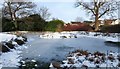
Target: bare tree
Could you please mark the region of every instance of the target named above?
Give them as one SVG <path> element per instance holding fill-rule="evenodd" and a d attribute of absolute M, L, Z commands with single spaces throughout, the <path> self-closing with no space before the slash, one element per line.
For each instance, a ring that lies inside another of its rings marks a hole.
<path fill-rule="evenodd" d="M 38 13 L 44 20 L 48 20 L 49 19 L 51 14 L 50 14 L 48 10 L 50 10 L 46 7 L 41 7 L 38 9 Z"/>
<path fill-rule="evenodd" d="M 15 27 L 17 30 L 17 19 L 20 17 L 18 16 L 22 16 L 24 13 L 24 15 L 28 13 L 29 13 L 30 10 L 36 6 L 34 3 L 30 2 L 17 2 L 5 1 L 3 5 L 3 16 L 6 17 L 10 17 L 14 22 Z"/>
<path fill-rule="evenodd" d="M 114 11 L 117 10 L 117 2 L 114 0 L 115 1 L 111 0 L 92 0 L 89 2 L 85 2 L 78 0 L 75 4 L 76 7 L 79 7 L 80 6 L 84 8 L 87 12 L 91 14 L 92 12 L 92 17 L 93 17 L 95 21 L 95 26 L 94 24 L 95 30 L 96 31 L 100 30 L 99 29 L 99 24 L 98 20 L 105 15 L 109 15 L 114 16 Z"/>
<path fill-rule="evenodd" d="M 2 30 L 2 8 L 0 8 L 0 33 Z"/>

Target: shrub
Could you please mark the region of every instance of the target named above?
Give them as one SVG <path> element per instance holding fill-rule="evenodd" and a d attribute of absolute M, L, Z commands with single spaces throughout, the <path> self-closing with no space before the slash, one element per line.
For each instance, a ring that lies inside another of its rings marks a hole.
<path fill-rule="evenodd" d="M 41 17 L 41 16 L 37 14 L 32 14 L 34 15 L 31 15 L 27 17 L 17 19 L 17 24 L 18 28 L 16 29 L 15 30 L 14 21 L 9 19 L 8 19 L 5 17 L 2 18 L 2 30 L 5 31 L 14 31 L 18 30 L 23 31 L 44 31 L 45 29 L 46 21 L 42 18 Z"/>
<path fill-rule="evenodd" d="M 57 32 L 55 31 L 59 32 L 62 31 L 63 25 L 64 27 L 64 22 L 61 20 L 53 20 L 49 22 L 48 23 L 45 28 L 46 31 L 50 31 Z"/>
<path fill-rule="evenodd" d="M 31 27 L 29 25 L 33 26 L 31 24 L 31 23 L 28 24 L 24 22 L 20 22 L 19 24 L 18 22 L 18 29 L 21 31 L 26 31 L 27 29 L 27 31 L 31 30 Z"/>
<path fill-rule="evenodd" d="M 27 23 L 31 23 L 32 25 L 32 30 L 35 31 L 44 31 L 45 25 L 46 23 L 44 19 L 42 18 L 41 17 L 41 16 L 37 14 L 32 14 L 34 15 L 31 15 L 26 19 Z"/>
<path fill-rule="evenodd" d="M 14 22 L 13 24 L 12 20 L 8 19 L 3 17 L 2 20 L 2 31 L 5 32 L 10 31 L 14 31 L 15 29 Z"/>
<path fill-rule="evenodd" d="M 116 24 L 118 25 L 114 25 L 104 26 L 101 27 L 101 32 L 105 32 L 116 33 L 120 33 L 120 24 Z"/>

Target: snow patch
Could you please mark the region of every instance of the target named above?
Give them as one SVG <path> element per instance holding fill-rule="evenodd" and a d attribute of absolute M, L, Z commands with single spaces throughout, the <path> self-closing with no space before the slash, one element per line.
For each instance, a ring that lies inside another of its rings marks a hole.
<path fill-rule="evenodd" d="M 10 34 L 0 33 L 0 42 L 5 41 L 7 41 L 5 42 L 12 40 L 10 39 L 14 39 L 18 37 L 15 35 Z"/>
<path fill-rule="evenodd" d="M 22 37 L 17 37 L 16 35 L 10 34 L 0 33 L 0 42 L 4 42 L 2 41 L 7 42 L 13 39 L 12 44 L 17 46 L 14 47 L 17 49 L 10 49 L 10 52 L 1 53 L 0 58 L 0 69 L 3 67 L 16 67 L 20 66 L 19 62 L 21 59 L 20 54 L 22 51 L 21 50 L 26 48 L 28 47 L 24 45 L 20 46 L 17 44 L 18 43 L 13 40 L 16 39 L 16 38 L 20 40 L 24 40 L 23 39 Z"/>

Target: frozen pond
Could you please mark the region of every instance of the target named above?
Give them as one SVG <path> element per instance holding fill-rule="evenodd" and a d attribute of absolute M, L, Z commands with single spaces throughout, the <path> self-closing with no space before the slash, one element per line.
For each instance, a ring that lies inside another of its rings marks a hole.
<path fill-rule="evenodd" d="M 27 43 L 28 45 L 28 49 L 23 50 L 22 56 L 24 60 L 26 58 L 38 60 L 48 61 L 56 59 L 58 60 L 62 60 L 66 58 L 66 54 L 67 54 L 72 51 L 78 49 L 89 50 L 87 51 L 93 52 L 98 51 L 102 52 L 107 53 L 107 51 L 111 51 L 118 52 L 118 47 L 110 46 L 105 45 L 104 41 L 106 40 L 94 38 L 88 37 L 71 38 L 69 39 L 40 39 L 39 36 L 34 34 L 35 35 L 31 34 L 29 35 L 28 36 L 28 40 L 31 40 Z"/>

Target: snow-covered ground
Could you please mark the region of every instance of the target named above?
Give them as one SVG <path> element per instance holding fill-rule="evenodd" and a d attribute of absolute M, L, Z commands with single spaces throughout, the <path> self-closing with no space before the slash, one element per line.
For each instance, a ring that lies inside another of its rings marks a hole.
<path fill-rule="evenodd" d="M 108 33 L 110 34 L 105 33 L 101 33 L 89 32 L 89 34 L 79 34 L 78 37 L 88 37 L 100 39 L 105 39 L 103 40 L 107 41 L 120 42 L 119 40 L 119 36 L 120 37 L 118 33 Z"/>
<path fill-rule="evenodd" d="M 60 32 L 51 33 L 53 32 L 48 32 L 44 34 L 42 34 L 41 33 L 40 38 L 49 39 L 58 39 L 69 38 L 73 38 L 86 37 L 96 38 L 101 39 L 105 39 L 107 41 L 119 42 L 118 38 L 120 37 L 118 33 L 107 33 L 93 32 L 88 32 L 80 31 L 82 32 L 77 31 L 65 32 L 66 31 L 62 32 L 58 33 Z"/>
<path fill-rule="evenodd" d="M 38 40 L 35 40 L 34 37 L 29 36 L 31 37 L 31 40 L 27 40 L 30 41 L 35 41 L 30 43 L 33 43 L 30 45 L 33 45 L 29 47 L 31 47 L 31 51 L 30 48 L 27 54 L 27 56 L 30 50 L 31 53 L 33 58 L 33 55 L 34 57 L 36 53 L 34 52 L 36 52 L 41 55 L 42 55 L 40 51 L 40 50 L 44 50 L 46 54 L 50 57 L 52 56 L 50 55 L 52 54 L 46 53 L 48 52 L 45 50 L 49 50 L 50 52 L 51 53 L 51 48 L 54 47 L 55 47 L 55 51 L 56 51 L 56 48 L 61 48 L 61 43 L 59 44 L 59 41 L 62 41 L 60 42 L 64 41 L 63 44 L 65 41 L 66 46 L 68 42 L 69 43 L 68 46 L 71 45 L 72 45 L 69 41 L 70 40 L 66 41 L 68 40 L 57 40 L 57 39 L 70 38 L 77 38 L 75 37 L 82 39 L 81 36 L 82 37 L 87 37 L 100 39 L 104 39 L 106 41 L 111 41 L 118 42 L 118 37 L 119 37 L 117 33 L 111 33 L 108 35 L 101 33 L 87 32 L 83 32 L 76 31 L 72 32 L 65 32 L 57 33 L 59 32 L 53 33 L 47 33 L 39 36 L 40 38 L 49 39 L 54 39 L 56 40 L 43 40 L 38 38 Z M 11 51 L 6 53 L 2 53 L 0 56 L 0 67 L 17 67 L 21 64 L 18 63 L 20 60 L 21 59 L 20 54 L 22 52 L 21 50 L 28 47 L 24 46 L 19 46 L 15 48 L 17 49 L 16 50 L 12 49 L 11 50 Z M 0 42 L 4 42 L 3 41 L 7 42 L 11 40 L 12 39 L 17 39 L 15 38 L 21 39 L 19 40 L 23 40 L 20 36 L 19 38 L 16 35 L 1 33 L 0 34 Z M 60 47 L 58 47 L 54 46 L 54 42 L 58 43 L 57 46 L 58 44 Z M 78 42 L 76 42 L 76 44 L 73 41 L 73 46 L 74 44 L 76 45 L 78 43 L 80 43 L 80 41 Z M 17 43 L 13 41 L 13 43 L 11 43 L 17 45 Z M 87 40 L 90 38 L 83 38 L 83 39 L 87 39 Z M 47 41 L 49 43 L 44 43 Z M 88 63 L 86 62 L 88 61 L 84 62 L 84 63 Z M 65 51 L 60 52 L 62 53 Z M 48 47 L 48 48 L 46 47 L 47 45 Z M 66 61 L 67 60 L 63 61 L 66 62 Z M 82 42 L 83 42 L 83 40 L 81 41 Z M 41 45 L 42 43 L 42 46 L 39 45 Z M 52 49 L 53 50 L 54 52 L 54 49 Z M 74 40 L 76 39 L 72 39 Z M 51 47 L 50 45 L 51 43 Z M 39 49 L 38 47 L 39 46 Z M 81 58 L 82 60 L 82 57 Z"/>
<path fill-rule="evenodd" d="M 43 35 L 40 35 L 40 38 L 51 39 L 55 39 L 68 38 L 75 38 L 75 35 L 71 33 L 60 33 L 57 32 L 53 33 L 47 33 Z"/>
<path fill-rule="evenodd" d="M 80 67 L 84 66 L 89 67 L 97 67 L 95 66 L 104 67 L 118 67 L 119 61 L 117 55 L 118 57 L 118 53 L 110 53 L 110 55 L 106 55 L 105 57 L 105 61 L 103 62 L 102 63 L 100 58 L 103 56 L 97 56 L 96 58 L 94 54 L 92 57 L 90 53 L 89 56 L 86 58 L 93 58 L 94 60 L 93 59 L 94 62 L 92 62 L 85 58 L 87 57 L 84 55 L 79 56 L 76 54 L 80 54 L 79 52 L 75 53 L 72 53 L 72 56 L 68 57 L 67 56 L 67 60 L 64 60 L 62 65 L 61 63 L 60 66 L 61 67 L 63 68 L 66 67 L 70 68 L 75 67 Z M 92 32 L 80 32 L 77 31 L 73 32 L 66 32 L 56 33 L 60 35 L 57 36 L 58 39 L 58 36 L 61 40 L 60 34 L 62 34 L 62 36 L 71 36 L 71 34 L 77 37 L 77 38 L 84 37 L 88 37 L 93 38 L 102 39 L 106 41 L 120 42 L 119 39 L 119 34 L 117 33 L 106 33 Z M 112 61 L 109 59 L 107 58 L 112 56 L 114 59 L 114 61 Z M 95 63 L 95 59 L 96 60 L 100 60 L 100 63 Z M 55 66 L 51 63 L 50 66 L 52 68 Z M 54 39 L 54 35 L 56 38 L 56 35 L 52 34 L 53 38 L 51 39 Z M 50 39 L 49 35 L 48 38 L 49 39 Z M 71 62 L 72 60 L 72 64 Z"/>
<path fill-rule="evenodd" d="M 3 67 L 18 67 L 20 65 L 19 62 L 21 59 L 20 54 L 22 51 L 21 50 L 25 48 L 27 48 L 27 47 L 23 45 L 24 46 L 20 46 L 14 41 L 11 42 L 13 43 L 11 44 L 16 45 L 15 49 L 10 49 L 10 52 L 1 53 L 0 58 L 0 69 Z M 24 40 L 20 37 L 16 37 L 18 36 L 12 34 L 0 33 L 0 43 L 3 42 L 7 42 L 11 40 L 12 39 L 13 40 L 17 38 L 17 39 L 22 40 Z"/>
<path fill-rule="evenodd" d="M 14 39 L 18 37 L 15 35 L 10 34 L 0 33 L 0 42 L 5 41 L 11 41 L 9 40 Z"/>
<path fill-rule="evenodd" d="M 79 51 L 70 53 L 68 57 L 67 56 L 67 60 L 63 60 L 62 62 L 64 62 L 62 64 L 58 64 L 58 65 L 51 63 L 49 67 L 52 69 L 55 68 L 53 69 L 58 68 L 60 67 L 61 69 L 61 67 L 67 69 L 71 69 L 77 67 L 77 68 L 82 67 L 94 67 L 98 68 L 103 67 L 120 67 L 119 63 L 120 64 L 119 60 L 120 62 L 120 54 L 112 52 L 111 52 L 108 54 L 106 54 L 98 52 L 92 54 L 87 52 L 87 53 L 84 51 L 77 50 Z"/>

